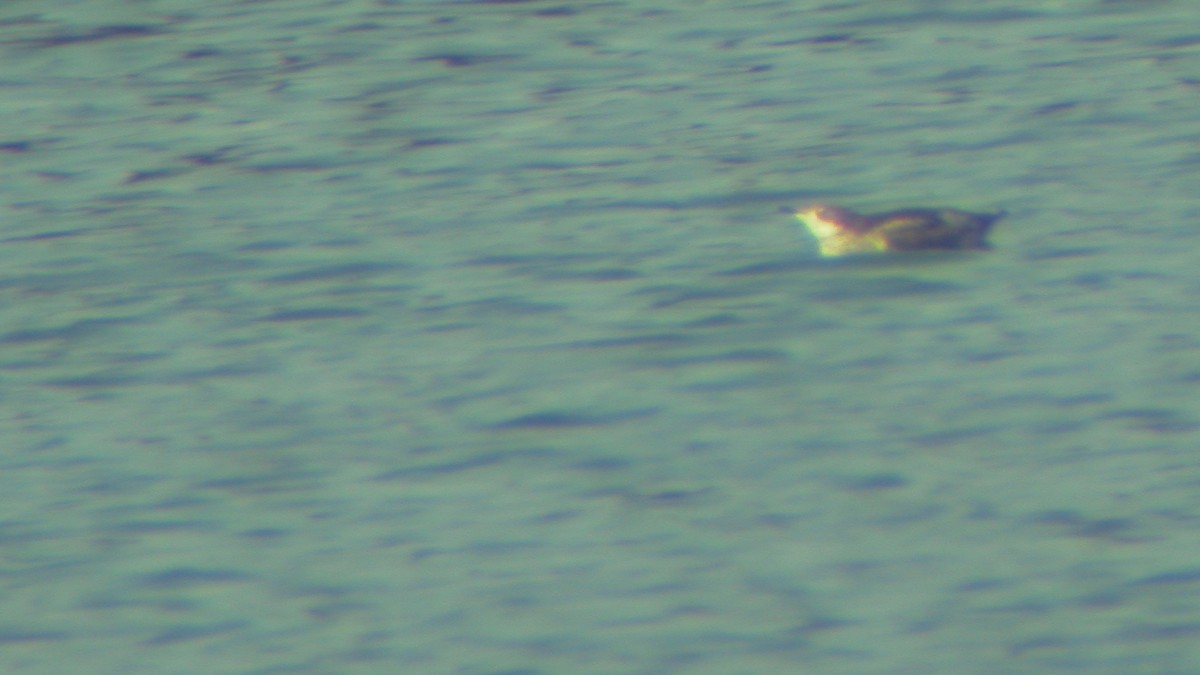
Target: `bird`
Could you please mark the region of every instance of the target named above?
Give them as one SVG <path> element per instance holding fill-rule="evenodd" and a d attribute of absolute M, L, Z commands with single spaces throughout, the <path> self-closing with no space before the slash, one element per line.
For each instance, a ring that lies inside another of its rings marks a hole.
<path fill-rule="evenodd" d="M 984 250 L 991 248 L 986 239 L 989 230 L 1006 212 L 975 213 L 949 208 L 908 208 L 877 214 L 861 214 L 846 208 L 827 204 L 813 204 L 796 209 L 787 207 L 783 210 L 795 216 L 817 240 L 822 257 L 833 257 L 858 254 L 919 251 Z"/>

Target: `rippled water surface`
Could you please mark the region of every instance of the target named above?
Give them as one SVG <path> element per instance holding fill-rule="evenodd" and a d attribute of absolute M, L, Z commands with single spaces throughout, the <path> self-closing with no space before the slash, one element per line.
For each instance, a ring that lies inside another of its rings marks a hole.
<path fill-rule="evenodd" d="M 1200 160 L 1200 70 L 1193 4 L 1182 0 L 791 2 L 157 0 L 48 3 L 16 0 L 0 6 L 0 207 L 0 671 L 28 673 L 1105 673 L 1200 672 L 1200 340 L 1196 170 Z M 777 207 L 819 199 L 867 210 L 926 204 L 1008 212 L 986 254 L 829 262 Z"/>

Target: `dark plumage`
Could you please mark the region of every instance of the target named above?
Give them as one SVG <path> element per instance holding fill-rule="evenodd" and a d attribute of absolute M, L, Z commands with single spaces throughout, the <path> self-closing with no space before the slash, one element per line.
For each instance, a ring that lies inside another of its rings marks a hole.
<path fill-rule="evenodd" d="M 985 238 L 993 224 L 1003 216 L 1004 212 L 989 214 L 972 213 L 955 209 L 912 208 L 877 214 L 861 214 L 833 205 L 815 204 L 790 212 L 801 221 L 816 238 L 823 256 L 839 256 L 851 254 L 897 251 L 944 250 L 981 250 L 991 248 Z"/>

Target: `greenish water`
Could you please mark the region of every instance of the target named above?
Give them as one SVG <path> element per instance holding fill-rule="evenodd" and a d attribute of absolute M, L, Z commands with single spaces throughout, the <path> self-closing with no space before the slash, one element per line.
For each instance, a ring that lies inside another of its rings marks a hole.
<path fill-rule="evenodd" d="M 105 2 L 11 2 L 0 8 L 2 66 L 0 284 L 0 671 L 28 673 L 1178 673 L 1200 671 L 1200 355 L 1195 181 L 1200 63 L 1191 2 L 578 2 Z M 1008 210 L 989 254 L 829 264 L 778 207 L 818 198 L 866 210 L 916 204 Z"/>

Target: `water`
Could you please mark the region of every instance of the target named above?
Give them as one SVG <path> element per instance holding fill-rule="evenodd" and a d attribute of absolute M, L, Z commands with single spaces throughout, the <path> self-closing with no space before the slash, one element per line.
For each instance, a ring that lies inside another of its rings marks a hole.
<path fill-rule="evenodd" d="M 0 339 L 1 668 L 7 672 L 844 673 L 1190 672 L 1200 667 L 1197 466 L 1200 365 L 1195 307 L 1197 62 L 1189 2 L 1151 2 L 579 3 L 529 2 L 275 2 L 7 3 L 0 13 L 4 87 Z M 817 198 L 867 210 L 912 205 L 1008 210 L 988 254 L 832 263 L 776 208 Z"/>

